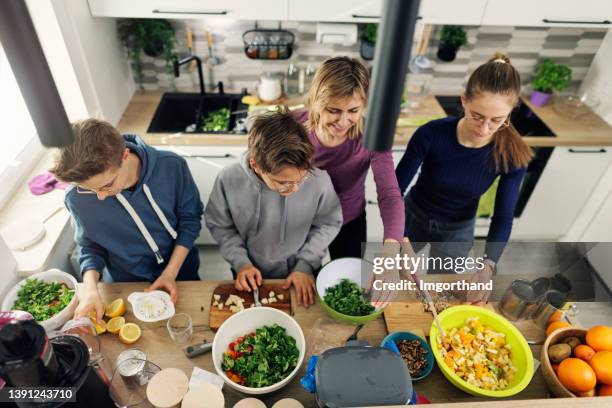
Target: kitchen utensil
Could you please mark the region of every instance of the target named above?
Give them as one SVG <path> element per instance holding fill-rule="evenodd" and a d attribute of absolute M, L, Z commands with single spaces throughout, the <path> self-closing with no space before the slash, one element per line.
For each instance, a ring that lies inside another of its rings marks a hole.
<path fill-rule="evenodd" d="M 230 295 L 235 295 L 244 299 L 244 308 L 250 308 L 254 301 L 252 292 L 242 292 L 237 290 L 233 284 L 221 284 L 214 289 L 210 304 L 209 325 L 212 331 L 217 331 L 224 321 L 225 321 L 234 314 L 229 310 L 229 306 L 224 304 Z M 264 305 L 265 306 L 281 310 L 286 313 L 291 314 L 291 290 L 283 289 L 281 283 L 269 283 L 265 282 L 259 288 L 262 298 L 269 298 L 270 292 L 274 292 L 277 302 Z M 219 303 L 223 303 L 223 308 L 221 309 L 213 305 L 215 299 L 215 295 L 219 296 Z"/>
<path fill-rule="evenodd" d="M 567 298 L 565 294 L 555 290 L 549 290 L 543 298 L 537 310 L 533 316 L 533 320 L 537 327 L 541 328 L 543 331 L 548 325 L 551 317 L 555 312 L 563 313 L 562 308 Z"/>
<path fill-rule="evenodd" d="M 167 321 L 167 328 L 171 338 L 177 344 L 183 344 L 188 342 L 193 334 L 193 325 L 191 317 L 185 313 L 177 313 Z"/>
<path fill-rule="evenodd" d="M 431 24 L 425 24 L 422 29 L 421 35 L 418 42 L 416 52 L 414 57 L 410 60 L 409 65 L 409 71 L 412 73 L 417 74 L 422 72 L 431 66 L 431 62 L 429 60 L 426 56 L 427 51 L 433 27 Z"/>
<path fill-rule="evenodd" d="M 320 271 L 316 280 L 316 288 L 321 306 L 329 315 L 335 319 L 346 322 L 356 324 L 362 324 L 375 319 L 383 312 L 384 307 L 379 307 L 371 314 L 364 316 L 351 316 L 340 313 L 333 309 L 324 302 L 325 290 L 340 283 L 341 279 L 348 279 L 360 286 L 363 287 L 362 271 L 371 271 L 371 265 L 366 261 L 359 258 L 340 258 L 326 264 Z"/>
<path fill-rule="evenodd" d="M 567 337 L 578 337 L 584 344 L 587 330 L 571 327 L 558 329 L 548 336 L 541 349 L 540 358 L 542 374 L 547 385 L 550 390 L 555 396 L 565 398 L 577 396 L 563 385 L 559 380 L 552 366 L 548 353 L 548 349 L 552 345 L 560 343 Z"/>
<path fill-rule="evenodd" d="M 188 55 L 191 56 L 193 55 L 193 35 L 192 31 L 190 27 L 186 27 L 186 39 L 188 51 Z M 196 60 L 194 59 L 189 63 L 188 67 L 188 71 L 192 73 L 196 66 Z"/>
<path fill-rule="evenodd" d="M 428 305 L 429 310 L 432 314 L 435 322 L 438 327 L 439 332 L 444 338 L 445 332 L 439 320 L 436 308 L 430 293 L 427 289 L 423 290 L 420 289 L 421 286 L 417 280 L 415 273 L 409 273 L 412 279 L 421 294 L 422 294 Z"/>
<path fill-rule="evenodd" d="M 355 329 L 349 338 L 348 337 L 346 341 L 348 344 L 348 342 L 357 340 L 358 333 L 360 332 L 364 325 L 362 324 L 361 324 L 357 326 L 356 327 Z"/>
<path fill-rule="evenodd" d="M 74 295 L 68 305 L 62 310 L 53 316 L 46 320 L 38 322 L 45 330 L 50 331 L 57 329 L 72 318 L 78 304 L 78 298 L 79 290 L 76 279 L 71 275 L 58 269 L 52 269 L 31 275 L 26 279 L 20 281 L 8 291 L 2 303 L 2 310 L 12 310 L 20 289 L 25 284 L 27 279 L 37 279 L 49 283 L 53 282 L 64 283 L 69 289 L 74 290 Z"/>
<path fill-rule="evenodd" d="M 529 281 L 518 279 L 513 281 L 505 292 L 499 304 L 499 310 L 504 316 L 510 320 L 515 321 L 526 317 L 526 311 L 528 308 L 532 311 L 533 306 L 537 304 L 533 286 Z"/>
<path fill-rule="evenodd" d="M 227 385 L 236 390 L 248 394 L 266 394 L 280 389 L 289 383 L 301 369 L 305 354 L 305 340 L 303 332 L 298 323 L 288 314 L 276 309 L 269 307 L 260 307 L 258 308 L 249 308 L 239 313 L 234 314 L 228 319 L 224 323 L 219 329 L 216 334 L 213 341 L 212 356 L 213 362 L 218 375 L 221 376 Z M 299 354 L 296 367 L 288 376 L 276 384 L 260 388 L 253 388 L 240 385 L 230 380 L 226 375 L 222 368 L 223 355 L 227 351 L 229 344 L 238 338 L 256 330 L 263 326 L 270 326 L 276 324 L 286 329 L 287 334 L 295 339 Z"/>
<path fill-rule="evenodd" d="M 259 99 L 265 102 L 271 102 L 279 99 L 282 95 L 282 84 L 281 75 L 274 73 L 263 73 L 260 77 L 256 85 L 257 93 Z"/>
<path fill-rule="evenodd" d="M 386 342 L 393 342 L 395 345 L 403 340 L 413 341 L 414 340 L 418 340 L 421 346 L 426 351 L 425 358 L 427 362 L 425 366 L 417 376 L 411 376 L 412 381 L 418 381 L 423 379 L 429 375 L 433 369 L 434 365 L 434 359 L 433 354 L 431 348 L 424 338 L 413 333 L 409 332 L 392 332 L 384 338 L 381 343 L 381 347 L 385 347 Z"/>
<path fill-rule="evenodd" d="M 253 292 L 254 300 L 255 307 L 261 307 L 262 305 L 259 299 L 259 289 L 260 288 L 256 287 Z"/>
<path fill-rule="evenodd" d="M 189 358 L 193 358 L 203 354 L 212 350 L 212 343 L 203 342 L 201 343 L 186 347 L 184 351 L 185 355 Z"/>
<path fill-rule="evenodd" d="M 168 293 L 160 290 L 156 290 L 149 292 L 134 292 L 129 295 L 127 299 L 130 303 L 135 317 L 144 322 L 154 322 L 168 319 L 175 314 L 175 309 Z"/>
<path fill-rule="evenodd" d="M 219 58 L 216 57 L 213 50 L 213 39 L 212 35 L 210 31 L 206 31 L 206 35 L 209 54 L 209 58 L 207 60 L 207 64 L 211 65 L 212 66 L 218 65 L 220 62 Z"/>
<path fill-rule="evenodd" d="M 414 395 L 411 379 L 408 368 L 401 357 L 392 351 L 385 348 L 366 346 L 346 346 L 327 350 L 320 355 L 317 364 L 315 373 L 316 385 L 316 401 L 318 407 L 379 406 L 394 406 L 405 405 L 411 402 Z"/>
<path fill-rule="evenodd" d="M 505 333 L 506 343 L 511 345 L 512 354 L 511 359 L 517 370 L 513 379 L 506 389 L 496 391 L 483 389 L 470 384 L 458 376 L 446 364 L 440 353 L 436 339 L 439 335 L 437 325 L 432 324 L 429 332 L 430 336 L 430 344 L 437 364 L 445 377 L 458 388 L 470 394 L 477 396 L 502 398 L 514 395 L 522 391 L 530 382 L 534 372 L 534 360 L 530 349 L 522 333 L 511 323 L 502 316 L 494 312 L 481 307 L 466 305 L 452 306 L 439 314 L 441 325 L 446 329 L 464 326 L 468 318 L 477 317 L 483 325 L 491 327 L 495 332 Z"/>

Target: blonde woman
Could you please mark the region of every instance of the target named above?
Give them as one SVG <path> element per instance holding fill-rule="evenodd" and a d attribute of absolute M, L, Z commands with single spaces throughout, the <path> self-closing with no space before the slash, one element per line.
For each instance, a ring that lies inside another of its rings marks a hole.
<path fill-rule="evenodd" d="M 309 132 L 309 136 L 315 148 L 314 165 L 327 171 L 340 200 L 343 216 L 343 227 L 329 248 L 332 259 L 344 257 L 361 257 L 361 243 L 367 240 L 365 204 L 365 181 L 368 170 L 372 168 L 377 191 L 378 204 L 384 227 L 383 241 L 403 241 L 404 205 L 395 175 L 391 152 L 378 152 L 368 151 L 363 145 L 364 112 L 366 107 L 369 83 L 368 70 L 360 61 L 346 57 L 336 57 L 325 60 L 315 74 L 308 98 L 308 110 L 297 115 L 298 119 L 304 123 Z"/>

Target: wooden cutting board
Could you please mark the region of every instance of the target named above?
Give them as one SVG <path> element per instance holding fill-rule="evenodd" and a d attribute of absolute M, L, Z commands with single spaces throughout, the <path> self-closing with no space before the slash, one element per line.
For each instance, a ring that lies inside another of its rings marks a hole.
<path fill-rule="evenodd" d="M 233 283 L 218 285 L 214 290 L 211 298 L 209 320 L 209 326 L 212 331 L 216 331 L 224 321 L 234 314 L 229 310 L 229 306 L 225 306 L 225 302 L 231 294 L 236 295 L 244 299 L 244 307 L 248 308 L 254 303 L 253 292 L 242 292 L 237 290 Z M 289 289 L 284 290 L 281 283 L 271 284 L 265 283 L 259 288 L 260 302 L 264 298 L 268 298 L 270 291 L 274 291 L 277 302 L 265 305 L 282 311 L 291 314 L 291 295 Z M 220 311 L 217 306 L 213 306 L 215 295 L 220 295 L 219 303 L 223 302 L 224 306 Z M 284 295 L 282 300 L 277 297 L 280 294 Z"/>
<path fill-rule="evenodd" d="M 429 312 L 424 312 L 422 303 L 417 301 L 411 302 L 392 302 L 385 308 L 384 317 L 388 333 L 399 331 L 412 331 L 410 332 L 422 331 L 428 336 L 433 319 L 433 315 Z M 545 334 L 541 329 L 534 325 L 532 321 L 528 320 L 512 322 L 528 341 L 544 342 Z M 489 302 L 484 307 L 494 312 L 498 313 L 497 308 L 497 302 Z"/>

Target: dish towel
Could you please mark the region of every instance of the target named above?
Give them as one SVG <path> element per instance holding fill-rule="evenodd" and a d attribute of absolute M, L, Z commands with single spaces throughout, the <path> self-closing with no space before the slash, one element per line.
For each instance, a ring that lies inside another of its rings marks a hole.
<path fill-rule="evenodd" d="M 28 182 L 28 186 L 32 194 L 37 195 L 41 195 L 49 192 L 56 188 L 64 190 L 68 187 L 68 183 L 61 182 L 54 177 L 54 175 L 49 172 L 45 172 L 35 176 Z"/>

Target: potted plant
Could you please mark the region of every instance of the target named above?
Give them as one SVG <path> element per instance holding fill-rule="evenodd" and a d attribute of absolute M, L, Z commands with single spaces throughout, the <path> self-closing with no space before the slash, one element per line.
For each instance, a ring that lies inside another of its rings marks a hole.
<path fill-rule="evenodd" d="M 535 74 L 532 83 L 533 91 L 530 98 L 532 104 L 539 106 L 545 105 L 554 91 L 558 92 L 565 89 L 571 79 L 572 73 L 572 69 L 562 64 L 555 64 L 551 59 L 546 59 L 536 67 Z"/>
<path fill-rule="evenodd" d="M 365 60 L 372 60 L 374 57 L 375 46 L 377 37 L 378 24 L 372 23 L 366 24 L 361 36 L 360 53 L 361 57 Z"/>
<path fill-rule="evenodd" d="M 166 64 L 166 71 L 173 82 L 174 77 L 172 61 L 174 57 L 174 50 L 176 43 L 174 33 L 174 29 L 169 21 L 161 19 L 119 19 L 117 25 L 120 39 L 128 52 L 128 57 L 133 68 L 136 81 L 139 83 L 141 89 L 143 89 L 143 81 L 144 77 L 141 56 L 142 52 L 151 57 L 163 57 Z"/>
<path fill-rule="evenodd" d="M 467 36 L 465 31 L 462 26 L 450 25 L 444 25 L 440 31 L 440 41 L 437 56 L 440 60 L 448 62 L 452 61 L 456 58 L 456 54 L 459 48 L 467 43 Z"/>

